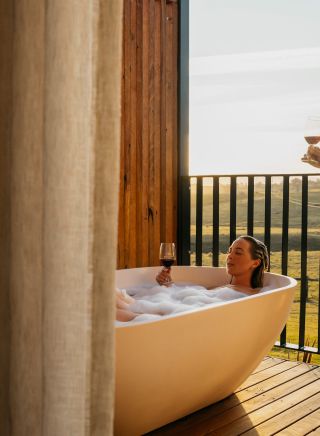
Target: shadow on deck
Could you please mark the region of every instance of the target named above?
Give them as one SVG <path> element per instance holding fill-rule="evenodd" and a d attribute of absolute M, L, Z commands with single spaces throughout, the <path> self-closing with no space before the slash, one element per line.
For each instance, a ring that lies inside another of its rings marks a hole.
<path fill-rule="evenodd" d="M 223 400 L 147 434 L 150 435 L 178 435 L 189 436 L 214 435 L 233 436 L 242 434 L 249 435 L 269 435 L 278 434 L 291 436 L 311 434 L 320 436 L 320 367 L 299 362 L 294 362 L 276 358 L 266 357 L 257 368 L 239 388 L 234 394 Z"/>

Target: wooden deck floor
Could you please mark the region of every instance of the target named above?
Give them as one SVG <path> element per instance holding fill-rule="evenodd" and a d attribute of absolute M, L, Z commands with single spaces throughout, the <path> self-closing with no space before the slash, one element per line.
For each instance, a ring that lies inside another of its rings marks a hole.
<path fill-rule="evenodd" d="M 187 436 L 216 435 L 231 436 L 243 434 L 248 435 L 271 435 L 276 434 L 289 436 L 304 435 L 320 435 L 320 367 L 299 362 L 295 362 L 266 357 L 258 367 L 235 393 L 226 399 L 190 415 L 150 433 L 147 435 L 182 435 Z"/>

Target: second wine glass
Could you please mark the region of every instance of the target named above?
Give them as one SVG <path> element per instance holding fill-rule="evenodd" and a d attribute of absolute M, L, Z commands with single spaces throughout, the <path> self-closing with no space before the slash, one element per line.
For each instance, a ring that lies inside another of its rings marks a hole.
<path fill-rule="evenodd" d="M 315 145 L 319 143 L 320 139 L 320 116 L 311 116 L 309 117 L 308 117 L 306 122 L 305 129 L 304 137 L 306 141 L 309 145 Z"/>
<path fill-rule="evenodd" d="M 320 116 L 317 115 L 308 117 L 305 127 L 304 137 L 307 143 L 309 144 L 307 152 L 301 159 L 304 163 L 307 163 L 317 168 L 320 168 L 320 149 L 318 145 L 317 145 L 320 141 Z"/>

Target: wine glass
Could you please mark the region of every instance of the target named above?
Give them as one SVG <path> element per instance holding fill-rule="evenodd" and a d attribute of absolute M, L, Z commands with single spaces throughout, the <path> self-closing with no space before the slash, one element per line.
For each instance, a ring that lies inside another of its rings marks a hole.
<path fill-rule="evenodd" d="M 305 128 L 304 137 L 306 141 L 309 145 L 307 152 L 302 159 L 302 161 L 310 164 L 316 167 L 320 168 L 320 148 L 315 146 L 320 142 L 320 115 L 315 115 L 307 118 Z"/>
<path fill-rule="evenodd" d="M 311 116 L 307 118 L 307 122 L 306 122 L 304 138 L 309 145 L 316 145 L 320 140 L 320 116 Z"/>
<path fill-rule="evenodd" d="M 175 244 L 173 243 L 161 243 L 160 248 L 159 254 L 160 262 L 167 271 L 170 271 L 171 267 L 173 264 L 176 258 L 176 253 Z M 169 276 L 165 279 L 165 285 L 168 286 L 172 284 L 172 280 L 171 282 Z"/>
<path fill-rule="evenodd" d="M 176 258 L 176 250 L 175 245 L 174 243 L 170 243 L 164 242 L 166 243 L 161 243 L 160 248 L 159 256 L 161 264 L 165 267 L 165 268 L 170 269 L 174 262 Z"/>

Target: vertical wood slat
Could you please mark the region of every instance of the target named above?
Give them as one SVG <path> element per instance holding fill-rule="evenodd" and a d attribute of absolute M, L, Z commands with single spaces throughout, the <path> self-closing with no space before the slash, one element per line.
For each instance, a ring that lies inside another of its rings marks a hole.
<path fill-rule="evenodd" d="M 125 211 L 124 207 L 125 187 L 124 174 L 120 176 L 119 189 L 119 209 L 118 224 L 119 228 L 124 228 L 124 214 L 120 212 Z M 121 127 L 121 135 L 120 156 L 120 162 L 124 162 L 124 123 L 122 122 Z M 124 260 L 125 258 L 124 254 L 124 250 L 118 250 L 117 255 L 117 265 L 124 264 Z M 118 245 L 124 248 L 124 232 L 119 232 L 118 237 Z M 124 72 L 122 73 L 121 96 L 121 101 L 124 101 L 124 94 L 125 96 L 124 88 L 125 84 L 124 77 Z M 122 49 L 124 54 L 124 40 Z M 124 68 L 122 62 L 122 71 Z M 123 121 L 124 115 L 122 114 L 122 119 Z"/>
<path fill-rule="evenodd" d="M 177 240 L 178 216 L 178 167 L 179 163 L 178 158 L 178 89 L 178 57 L 179 49 L 178 45 L 179 33 L 179 27 L 177 18 L 179 15 L 178 1 L 175 1 L 168 5 L 171 9 L 170 17 L 171 17 L 170 25 L 172 26 L 171 39 L 172 46 L 171 47 L 171 56 L 172 67 L 171 72 L 172 78 L 170 90 L 169 90 L 172 96 L 172 108 L 171 112 L 172 128 L 172 178 L 171 182 L 172 188 L 172 210 L 171 239 L 175 241 Z"/>
<path fill-rule="evenodd" d="M 150 10 L 150 23 L 154 23 L 154 29 L 151 29 L 151 34 L 149 50 L 150 62 L 149 74 L 150 82 L 149 91 L 150 89 L 150 105 L 149 109 L 150 119 L 149 139 L 150 147 L 150 191 L 148 209 L 149 239 L 149 244 L 150 262 L 155 265 L 158 261 L 158 249 L 160 245 L 160 206 L 161 208 L 160 193 L 161 188 L 160 179 L 160 166 L 159 164 L 161 155 L 160 128 L 161 117 L 160 116 L 161 92 L 160 79 L 161 81 L 161 62 L 160 51 L 161 47 L 160 30 L 161 6 L 158 1 L 153 0 L 153 6 Z"/>
<path fill-rule="evenodd" d="M 130 78 L 129 87 L 125 89 L 129 96 L 129 101 L 131 101 L 130 109 L 128 108 L 130 114 L 129 125 L 129 132 L 130 141 L 129 146 L 125 153 L 127 153 L 126 160 L 126 175 L 127 179 L 130 183 L 129 188 L 130 190 L 127 197 L 126 207 L 129 212 L 126 216 L 126 222 L 125 222 L 128 238 L 125 244 L 125 265 L 127 266 L 137 261 L 137 255 L 136 250 L 132 250 L 131 247 L 136 247 L 137 241 L 137 228 L 136 213 L 138 192 L 137 189 L 137 168 L 133 164 L 137 159 L 138 127 L 141 123 L 137 107 L 139 101 L 139 97 L 138 93 L 141 87 L 141 82 L 139 82 L 141 75 L 141 52 L 142 50 L 141 43 L 136 45 L 135 38 L 140 41 L 141 30 L 142 26 L 141 19 L 141 2 L 136 9 L 131 1 L 130 3 L 130 32 L 132 36 L 129 42 L 130 49 L 129 53 L 130 59 Z M 123 60 L 126 64 L 126 55 Z"/>
<path fill-rule="evenodd" d="M 141 164 L 137 186 L 140 187 L 141 194 L 137 203 L 139 209 L 142 216 L 138 221 L 138 235 L 141 237 L 137 247 L 137 259 L 140 265 L 148 265 L 149 244 L 148 207 L 149 183 L 149 150 L 150 146 L 149 139 L 149 67 L 150 63 L 149 54 L 150 27 L 149 18 L 149 9 L 151 6 L 151 2 L 142 1 L 142 94 L 140 104 L 142 115 L 142 141 L 139 155 L 138 160 Z"/>
<path fill-rule="evenodd" d="M 122 113 L 121 156 L 120 154 L 121 164 L 119 202 L 119 229 L 118 244 L 123 248 L 118 253 L 118 265 L 125 267 L 136 262 L 136 238 L 137 230 L 136 226 L 137 176 L 137 170 L 136 165 L 131 165 L 137 160 L 137 125 L 138 119 L 136 114 L 137 98 L 137 93 L 139 90 L 139 82 L 137 82 L 137 70 L 141 56 L 141 44 L 136 44 L 136 39 L 139 40 L 139 32 L 141 28 L 141 22 L 138 21 L 141 16 L 141 4 L 137 4 L 137 8 L 129 1 L 124 3 L 124 29 L 127 29 L 133 37 L 129 38 L 123 38 L 123 60 L 122 103 Z"/>
<path fill-rule="evenodd" d="M 141 48 L 136 46 L 131 38 L 129 44 L 129 50 L 130 62 L 129 73 L 130 77 L 129 86 L 126 90 L 129 95 L 130 106 L 128 109 L 129 123 L 130 129 L 127 133 L 129 140 L 127 151 L 126 167 L 127 187 L 126 209 L 128 212 L 126 216 L 126 227 L 129 243 L 125 247 L 126 259 L 128 264 L 136 262 L 136 251 L 129 251 L 129 247 L 135 247 L 137 230 L 135 217 L 136 215 L 137 191 L 137 173 L 136 168 L 131 165 L 137 158 L 137 119 L 136 115 L 137 101 L 137 87 L 134 86 L 139 75 L 140 78 Z M 137 21 L 141 14 L 133 6 L 131 1 L 130 13 L 129 17 L 130 23 L 131 34 L 138 36 L 141 28 L 141 21 Z"/>
<path fill-rule="evenodd" d="M 0 384 L 1 388 L 0 401 L 0 434 L 10 434 L 9 409 L 9 372 L 10 364 L 9 360 L 10 348 L 10 328 L 9 309 L 10 305 L 9 298 L 10 276 L 10 230 L 11 214 L 10 185 L 11 157 L 10 143 L 11 137 L 11 120 L 13 103 L 12 100 L 13 56 L 12 46 L 13 42 L 14 14 L 13 16 L 14 8 L 13 2 L 7 0 L 0 3 L 0 97 L 1 101 L 0 112 L 0 146 L 1 150 L 0 169 L 0 238 L 1 242 L 0 251 L 0 287 L 1 291 L 0 298 Z"/>
<path fill-rule="evenodd" d="M 161 158 L 160 162 L 161 170 L 161 223 L 160 236 L 162 241 L 165 242 L 166 224 L 167 192 L 165 188 L 166 182 L 166 148 L 163 146 L 166 142 L 166 55 L 166 21 L 166 7 L 165 0 L 160 0 L 160 38 L 161 42 L 160 49 L 161 74 L 160 79 L 161 99 L 160 106 L 160 124 L 161 146 Z"/>
<path fill-rule="evenodd" d="M 118 246 L 124 247 L 122 250 L 118 250 L 117 257 L 117 265 L 124 265 L 125 253 L 124 249 L 125 245 L 125 221 L 124 216 L 126 197 L 126 182 L 125 165 L 121 165 L 121 169 L 119 187 L 119 208 L 118 225 L 122 230 L 122 232 L 118 232 Z M 124 127 L 127 114 L 123 108 L 128 106 L 128 104 L 124 104 L 126 92 L 125 93 L 126 80 L 125 82 L 126 73 L 124 61 L 123 61 L 126 57 L 126 42 L 123 37 L 122 44 L 122 51 L 123 55 L 122 60 L 122 76 L 121 93 L 122 111 L 121 134 L 120 159 L 121 164 L 125 159 L 125 131 Z M 123 12 L 124 17 L 123 19 L 124 21 L 123 25 L 125 29 L 128 25 L 128 3 L 124 3 L 124 10 Z"/>
<path fill-rule="evenodd" d="M 121 147 L 118 246 L 118 268 L 155 265 L 159 263 L 158 255 L 160 241 L 176 241 L 177 213 L 177 76 L 178 44 L 178 5 L 164 0 L 124 0 L 123 76 L 122 101 L 122 142 Z"/>
<path fill-rule="evenodd" d="M 173 224 L 172 220 L 173 200 L 173 196 L 172 185 L 169 183 L 173 176 L 172 169 L 173 146 L 172 141 L 173 136 L 172 121 L 172 103 L 173 97 L 170 91 L 172 84 L 172 61 L 170 56 L 165 56 L 165 104 L 166 108 L 165 113 L 165 121 L 166 143 L 169 145 L 166 147 L 165 158 L 165 166 L 166 170 L 165 177 L 165 183 L 168 188 L 166 192 L 165 227 L 165 232 L 163 236 L 165 240 L 172 241 L 172 228 Z M 171 4 L 165 4 L 164 7 L 165 14 L 163 17 L 166 29 L 165 34 L 165 47 L 169 54 L 172 47 L 172 19 L 171 15 L 172 11 Z"/>

